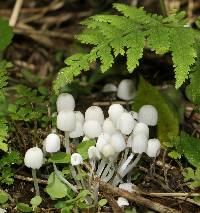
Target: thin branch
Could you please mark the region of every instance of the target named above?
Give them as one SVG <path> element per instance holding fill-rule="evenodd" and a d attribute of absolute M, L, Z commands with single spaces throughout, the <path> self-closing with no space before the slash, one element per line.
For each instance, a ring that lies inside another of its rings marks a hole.
<path fill-rule="evenodd" d="M 15 26 L 19 16 L 20 10 L 22 6 L 23 2 L 23 0 L 16 0 L 13 10 L 13 11 L 10 18 L 9 23 L 9 25 L 13 27 L 14 26 Z"/>

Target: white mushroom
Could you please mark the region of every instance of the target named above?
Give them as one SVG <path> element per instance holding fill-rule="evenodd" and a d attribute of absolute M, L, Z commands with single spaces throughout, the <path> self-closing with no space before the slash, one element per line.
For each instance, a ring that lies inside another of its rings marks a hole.
<path fill-rule="evenodd" d="M 60 150 L 60 139 L 58 135 L 54 133 L 52 133 L 48 135 L 45 141 L 45 144 L 46 152 L 52 153 L 56 152 Z"/>
<path fill-rule="evenodd" d="M 107 133 L 111 135 L 115 133 L 117 131 L 115 126 L 113 122 L 112 122 L 110 118 L 106 118 L 103 124 L 103 132 Z"/>
<path fill-rule="evenodd" d="M 126 147 L 125 139 L 124 139 L 123 135 L 119 133 L 116 133 L 112 135 L 109 141 L 110 141 L 110 143 L 114 149 L 116 151 L 114 152 L 119 152 L 123 151 Z"/>
<path fill-rule="evenodd" d="M 68 93 L 62 93 L 58 96 L 56 104 L 57 106 L 57 111 L 58 113 L 63 110 L 66 110 L 73 111 L 75 107 L 75 101 L 72 95 Z"/>
<path fill-rule="evenodd" d="M 118 206 L 120 207 L 129 206 L 129 203 L 127 199 L 123 197 L 119 197 L 117 201 Z"/>
<path fill-rule="evenodd" d="M 146 154 L 150 157 L 154 157 L 154 158 L 158 156 L 160 152 L 160 149 L 161 145 L 159 140 L 157 139 L 150 139 L 149 138 L 148 143 Z"/>
<path fill-rule="evenodd" d="M 41 149 L 37 147 L 33 147 L 33 148 L 28 149 L 25 154 L 24 161 L 24 162 L 27 167 L 32 169 L 32 174 L 34 182 L 35 192 L 36 190 L 36 195 L 38 196 L 40 195 L 38 183 L 36 175 L 36 169 L 39 169 L 43 164 L 43 153 Z"/>
<path fill-rule="evenodd" d="M 114 84 L 110 83 L 108 83 L 104 85 L 102 91 L 104 93 L 106 93 L 117 92 L 117 88 Z"/>
<path fill-rule="evenodd" d="M 150 105 L 145 105 L 143 106 L 139 109 L 138 116 L 139 123 L 140 122 L 147 124 L 149 126 L 156 126 L 157 124 L 158 118 L 158 114 L 157 110 L 154 106 Z"/>
<path fill-rule="evenodd" d="M 117 96 L 121 99 L 127 101 L 131 100 L 135 97 L 136 93 L 136 86 L 134 81 L 130 79 L 125 79 L 123 80 L 119 83 L 119 84 L 117 92 Z"/>
<path fill-rule="evenodd" d="M 149 137 L 149 127 L 144 123 L 139 122 L 139 123 L 136 124 L 134 128 L 133 133 L 134 136 L 138 134 L 145 134 L 148 139 Z"/>
<path fill-rule="evenodd" d="M 83 163 L 83 159 L 81 155 L 78 153 L 73 153 L 71 156 L 71 163 L 73 166 L 77 166 Z"/>
<path fill-rule="evenodd" d="M 104 116 L 103 112 L 101 108 L 97 106 L 92 106 L 88 108 L 85 113 L 85 120 L 87 121 L 91 120 L 95 120 L 99 122 L 101 124 L 103 124 L 104 120 Z"/>
<path fill-rule="evenodd" d="M 112 121 L 115 125 L 120 116 L 125 110 L 122 105 L 118 104 L 112 104 L 109 108 L 108 112 L 109 116 L 109 117 Z"/>
<path fill-rule="evenodd" d="M 108 144 L 109 143 L 110 135 L 106 133 L 101 133 L 98 137 L 96 145 L 97 149 L 101 152 L 102 152 L 104 146 Z"/>
<path fill-rule="evenodd" d="M 83 123 L 79 120 L 77 121 L 76 122 L 76 126 L 74 130 L 70 132 L 69 137 L 72 138 L 78 138 L 84 135 L 83 128 Z"/>
<path fill-rule="evenodd" d="M 115 151 L 112 145 L 111 144 L 107 144 L 103 147 L 102 151 L 103 155 L 107 158 L 108 158 L 115 155 Z"/>
<path fill-rule="evenodd" d="M 144 152 L 146 152 L 147 148 L 147 140 L 148 140 L 145 134 L 138 134 L 133 137 L 132 147 L 132 151 L 135 153 L 142 154 Z"/>
<path fill-rule="evenodd" d="M 101 124 L 98 121 L 94 120 L 89 120 L 85 121 L 83 128 L 83 130 L 85 134 L 86 137 L 91 138 L 95 138 L 99 136 L 101 134 L 102 130 Z"/>

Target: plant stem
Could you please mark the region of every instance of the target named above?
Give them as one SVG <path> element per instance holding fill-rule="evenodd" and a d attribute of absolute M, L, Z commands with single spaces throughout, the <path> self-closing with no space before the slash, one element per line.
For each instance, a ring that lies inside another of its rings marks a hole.
<path fill-rule="evenodd" d="M 123 163 L 120 167 L 118 171 L 119 175 L 122 175 L 124 170 L 125 170 L 131 161 L 133 159 L 134 155 L 132 152 L 125 162 L 123 162 Z"/>
<path fill-rule="evenodd" d="M 36 196 L 40 196 L 40 195 L 39 187 L 36 175 L 36 169 L 32 169 L 32 175 L 34 183 L 35 193 L 36 191 Z"/>
<path fill-rule="evenodd" d="M 64 144 L 65 142 L 66 153 L 70 153 L 70 149 L 69 140 L 69 132 L 67 131 L 65 131 L 65 137 Z"/>
<path fill-rule="evenodd" d="M 112 162 L 110 161 L 105 168 L 102 175 L 101 176 L 102 179 L 104 179 L 107 175 L 112 165 Z"/>
<path fill-rule="evenodd" d="M 97 173 L 96 171 L 97 176 L 99 176 L 100 177 L 103 171 L 106 164 L 106 160 L 103 158 L 98 166 Z"/>
<path fill-rule="evenodd" d="M 75 186 L 74 186 L 63 177 L 61 173 L 57 168 L 54 162 L 53 164 L 54 170 L 57 176 L 60 180 L 61 181 L 67 185 L 69 187 L 75 192 L 78 193 L 78 192 Z"/>

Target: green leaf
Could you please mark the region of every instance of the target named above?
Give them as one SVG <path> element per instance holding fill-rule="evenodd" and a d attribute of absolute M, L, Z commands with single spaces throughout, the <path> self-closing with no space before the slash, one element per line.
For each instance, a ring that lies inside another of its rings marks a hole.
<path fill-rule="evenodd" d="M 70 154 L 63 152 L 56 152 L 58 153 L 53 153 L 49 159 L 48 161 L 50 162 L 57 163 L 55 164 L 59 163 L 63 164 L 64 163 L 70 163 L 71 158 Z"/>
<path fill-rule="evenodd" d="M 28 204 L 22 203 L 18 203 L 17 206 L 17 210 L 21 211 L 22 212 L 32 212 L 33 210 Z"/>
<path fill-rule="evenodd" d="M 60 181 L 56 174 L 55 173 L 54 171 L 53 173 L 51 173 L 48 179 L 48 184 L 46 188 L 47 193 L 49 194 L 52 199 L 62 198 L 67 196 L 68 192 L 68 189 L 66 185 Z"/>
<path fill-rule="evenodd" d="M 95 140 L 89 140 L 87 141 L 82 141 L 82 142 L 78 144 L 77 148 L 77 152 L 81 155 L 84 160 L 87 159 L 88 159 L 88 150 L 90 146 L 94 146 L 96 144 Z"/>
<path fill-rule="evenodd" d="M 194 188 L 200 187 L 200 168 L 198 168 L 195 170 L 189 167 L 187 168 L 183 171 L 184 181 L 188 183 L 186 184 L 192 189 L 196 189 Z"/>
<path fill-rule="evenodd" d="M 168 141 L 169 140 L 169 136 L 174 136 L 178 135 L 179 129 L 179 124 L 178 120 L 177 115 L 173 112 L 165 101 L 165 100 L 159 92 L 158 90 L 157 90 L 151 85 L 142 78 L 140 78 L 138 90 L 137 95 L 135 99 L 135 101 L 133 105 L 133 109 L 137 111 L 142 106 L 146 104 L 149 104 L 155 106 L 158 111 L 158 118 L 157 131 L 158 137 L 163 143 Z"/>
<path fill-rule="evenodd" d="M 4 20 L 1 17 L 0 19 L 0 52 L 2 52 L 11 42 L 13 36 L 12 29 L 8 24 L 8 21 Z"/>
<path fill-rule="evenodd" d="M 39 196 L 35 196 L 35 197 L 31 199 L 30 203 L 32 206 L 33 210 L 35 210 L 42 202 L 42 198 Z"/>
<path fill-rule="evenodd" d="M 105 199 L 100 199 L 102 200 L 99 200 L 98 204 L 100 204 L 98 205 L 102 207 L 105 206 L 107 204 L 107 200 Z"/>
<path fill-rule="evenodd" d="M 8 194 L 6 192 L 2 191 L 0 191 L 0 204 L 3 204 L 7 202 L 9 198 Z"/>

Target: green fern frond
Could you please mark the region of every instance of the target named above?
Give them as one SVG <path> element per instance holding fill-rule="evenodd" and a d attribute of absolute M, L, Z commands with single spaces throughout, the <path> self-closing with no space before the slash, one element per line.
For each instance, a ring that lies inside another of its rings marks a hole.
<path fill-rule="evenodd" d="M 179 88 L 188 77 L 191 65 L 195 63 L 196 51 L 194 44 L 195 44 L 196 39 L 192 30 L 191 29 L 183 28 L 185 29 L 179 28 L 175 28 L 177 29 L 171 29 L 170 32 L 170 38 L 172 54 L 172 58 L 175 70 L 176 86 L 176 88 Z"/>
<path fill-rule="evenodd" d="M 8 127 L 5 120 L 1 119 L 0 120 L 0 150 L 2 150 L 6 152 L 8 150 L 8 146 L 5 142 L 8 136 Z"/>

